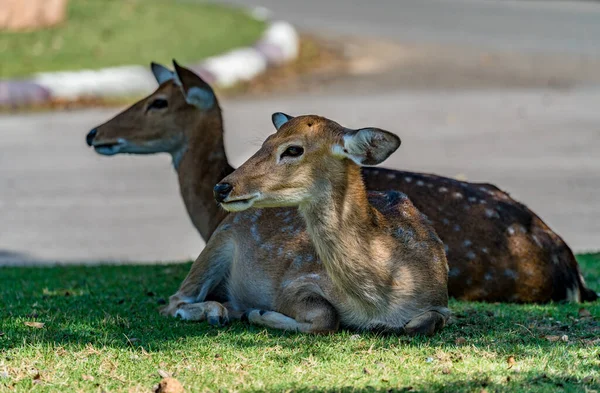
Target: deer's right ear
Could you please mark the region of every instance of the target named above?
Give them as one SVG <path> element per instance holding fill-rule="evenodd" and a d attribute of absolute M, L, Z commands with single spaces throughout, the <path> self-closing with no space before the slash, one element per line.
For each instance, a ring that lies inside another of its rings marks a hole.
<path fill-rule="evenodd" d="M 282 125 L 286 123 L 290 120 L 294 118 L 293 117 L 281 112 L 277 112 L 272 114 L 272 122 L 276 129 L 279 130 Z"/>
<path fill-rule="evenodd" d="M 205 81 L 189 69 L 180 66 L 177 62 L 173 61 L 177 78 L 178 78 L 181 83 L 181 87 L 187 103 L 203 110 L 210 110 L 215 104 L 216 99 L 212 89 Z"/>
<path fill-rule="evenodd" d="M 376 128 L 364 128 L 356 130 L 346 130 L 345 134 L 342 139 L 342 146 L 336 144 L 333 148 L 334 154 L 350 159 L 359 165 L 377 165 L 384 161 L 394 152 L 399 148 L 401 141 L 398 136 L 390 132 Z"/>
<path fill-rule="evenodd" d="M 157 63 L 152 62 L 151 65 L 151 70 L 159 85 L 167 81 L 175 79 L 176 77 L 175 73 L 167 68 Z"/>

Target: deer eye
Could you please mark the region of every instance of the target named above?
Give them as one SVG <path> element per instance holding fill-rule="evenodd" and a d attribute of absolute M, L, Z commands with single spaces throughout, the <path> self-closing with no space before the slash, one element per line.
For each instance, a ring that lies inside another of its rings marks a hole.
<path fill-rule="evenodd" d="M 168 107 L 168 101 L 164 99 L 159 99 L 161 98 L 153 100 L 149 105 L 148 104 L 147 110 L 156 109 L 160 109 Z"/>
<path fill-rule="evenodd" d="M 286 150 L 281 153 L 280 158 L 281 160 L 285 157 L 298 157 L 302 155 L 304 151 L 303 147 L 297 146 L 290 146 L 286 148 Z"/>

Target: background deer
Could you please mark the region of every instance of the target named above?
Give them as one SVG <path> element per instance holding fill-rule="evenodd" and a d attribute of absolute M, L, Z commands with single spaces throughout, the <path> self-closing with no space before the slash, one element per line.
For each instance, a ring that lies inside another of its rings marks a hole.
<path fill-rule="evenodd" d="M 289 266 L 285 274 L 274 277 L 273 292 L 257 288 L 266 303 L 273 305 L 265 312 L 252 310 L 254 300 L 236 296 L 236 291 L 230 291 L 229 300 L 236 312 L 245 311 L 250 321 L 267 327 L 291 329 L 306 332 L 328 332 L 337 330 L 340 325 L 356 329 L 380 329 L 430 335 L 444 326 L 449 312 L 447 308 L 447 264 L 443 244 L 424 216 L 416 209 L 405 195 L 397 191 L 379 192 L 368 195 L 362 179 L 360 164 L 375 165 L 382 162 L 400 146 L 400 139 L 394 134 L 375 128 L 349 130 L 330 120 L 316 116 L 301 116 L 279 125 L 278 133 L 269 136 L 259 151 L 215 187 L 215 197 L 222 207 L 231 212 L 243 211 L 252 207 L 262 208 L 296 206 L 305 223 L 311 244 L 303 242 L 302 248 L 294 252 L 295 257 L 304 259 L 316 251 L 316 257 L 306 263 L 310 269 L 303 268 L 304 262 Z M 223 258 L 226 253 L 231 260 L 231 270 L 236 271 L 246 264 L 261 265 L 260 245 L 273 243 L 269 237 L 260 243 L 249 244 L 243 240 L 253 229 L 240 224 L 231 230 L 219 248 L 209 247 L 209 253 L 202 253 L 199 259 Z M 246 281 L 265 274 L 259 269 L 246 276 L 232 275 Z M 281 230 L 286 225 L 281 219 L 272 223 Z M 243 283 L 231 282 L 235 288 Z M 220 251 L 223 246 L 230 251 Z M 275 260 L 274 265 L 284 262 Z"/>
<path fill-rule="evenodd" d="M 493 185 L 464 182 L 440 176 L 365 166 L 361 171 L 368 190 L 398 190 L 406 194 L 418 209 L 428 217 L 445 246 L 449 265 L 449 295 L 466 300 L 516 302 L 524 303 L 568 300 L 577 302 L 596 299 L 596 294 L 586 287 L 573 254 L 564 241 L 530 210 Z M 204 239 L 208 239 L 227 214 L 215 204 L 212 193 L 212 186 L 234 170 L 229 164 L 224 150 L 222 117 L 218 101 L 209 85 L 191 71 L 175 65 L 176 73 L 154 63 L 152 69 L 160 86 L 153 94 L 141 100 L 112 119 L 88 133 L 87 142 L 97 153 L 107 155 L 126 153 L 143 154 L 170 153 L 179 179 L 180 191 L 190 218 Z M 265 216 L 258 215 L 254 223 L 263 235 L 270 227 Z M 291 117 L 278 113 L 273 119 L 275 126 Z M 220 298 L 220 286 L 207 292 L 211 297 Z M 212 288 L 213 284 L 197 283 Z"/>

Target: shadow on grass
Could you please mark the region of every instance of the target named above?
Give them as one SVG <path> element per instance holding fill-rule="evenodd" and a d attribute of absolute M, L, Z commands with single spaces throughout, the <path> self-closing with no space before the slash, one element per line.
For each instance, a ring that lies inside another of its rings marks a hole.
<path fill-rule="evenodd" d="M 159 316 L 158 310 L 168 299 L 188 272 L 190 263 L 171 265 L 127 266 L 79 266 L 40 268 L 0 268 L 0 350 L 42 343 L 57 346 L 85 347 L 90 344 L 95 347 L 142 348 L 147 351 L 169 350 L 194 337 L 200 337 L 224 343 L 239 349 L 261 346 L 267 347 L 284 343 L 305 348 L 307 356 L 319 356 L 319 343 L 352 341 L 353 332 L 344 332 L 331 336 L 319 337 L 266 330 L 237 322 L 220 330 L 203 323 L 191 323 Z M 536 305 L 485 304 L 452 301 L 451 307 L 455 313 L 453 321 L 442 333 L 432 338 L 414 338 L 366 333 L 360 335 L 370 340 L 375 348 L 392 345 L 431 346 L 452 350 L 461 342 L 501 354 L 509 354 L 518 348 L 522 356 L 551 344 L 544 337 L 569 335 L 569 348 L 580 347 L 599 335 L 600 325 L 593 317 L 580 318 L 578 305 L 560 304 Z M 600 302 L 585 305 L 594 317 L 600 315 Z M 597 253 L 594 257 L 586 256 L 586 263 L 597 265 L 600 257 Z M 36 328 L 24 324 L 32 321 L 44 323 L 44 328 Z M 596 289 L 598 279 L 596 270 L 591 281 Z"/>

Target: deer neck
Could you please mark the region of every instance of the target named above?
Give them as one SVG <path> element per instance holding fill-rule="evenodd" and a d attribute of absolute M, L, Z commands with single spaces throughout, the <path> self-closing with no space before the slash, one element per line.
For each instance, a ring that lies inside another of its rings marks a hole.
<path fill-rule="evenodd" d="M 234 170 L 228 162 L 224 146 L 222 120 L 219 112 L 218 119 L 211 119 L 207 122 L 196 126 L 196 132 L 190 133 L 180 150 L 172 154 L 174 165 L 178 175 L 181 195 L 188 213 L 193 223 L 205 241 L 207 241 L 227 213 L 216 204 L 213 195 L 213 186 Z"/>
<path fill-rule="evenodd" d="M 316 197 L 298 208 L 306 222 L 308 233 L 323 264 L 336 287 L 341 291 L 368 310 L 372 310 L 385 298 L 389 283 L 385 284 L 386 270 L 386 263 L 389 258 L 382 258 L 383 244 L 378 238 L 384 220 L 380 213 L 369 204 L 366 189 L 362 180 L 360 167 L 351 163 L 342 175 L 326 181 Z"/>

